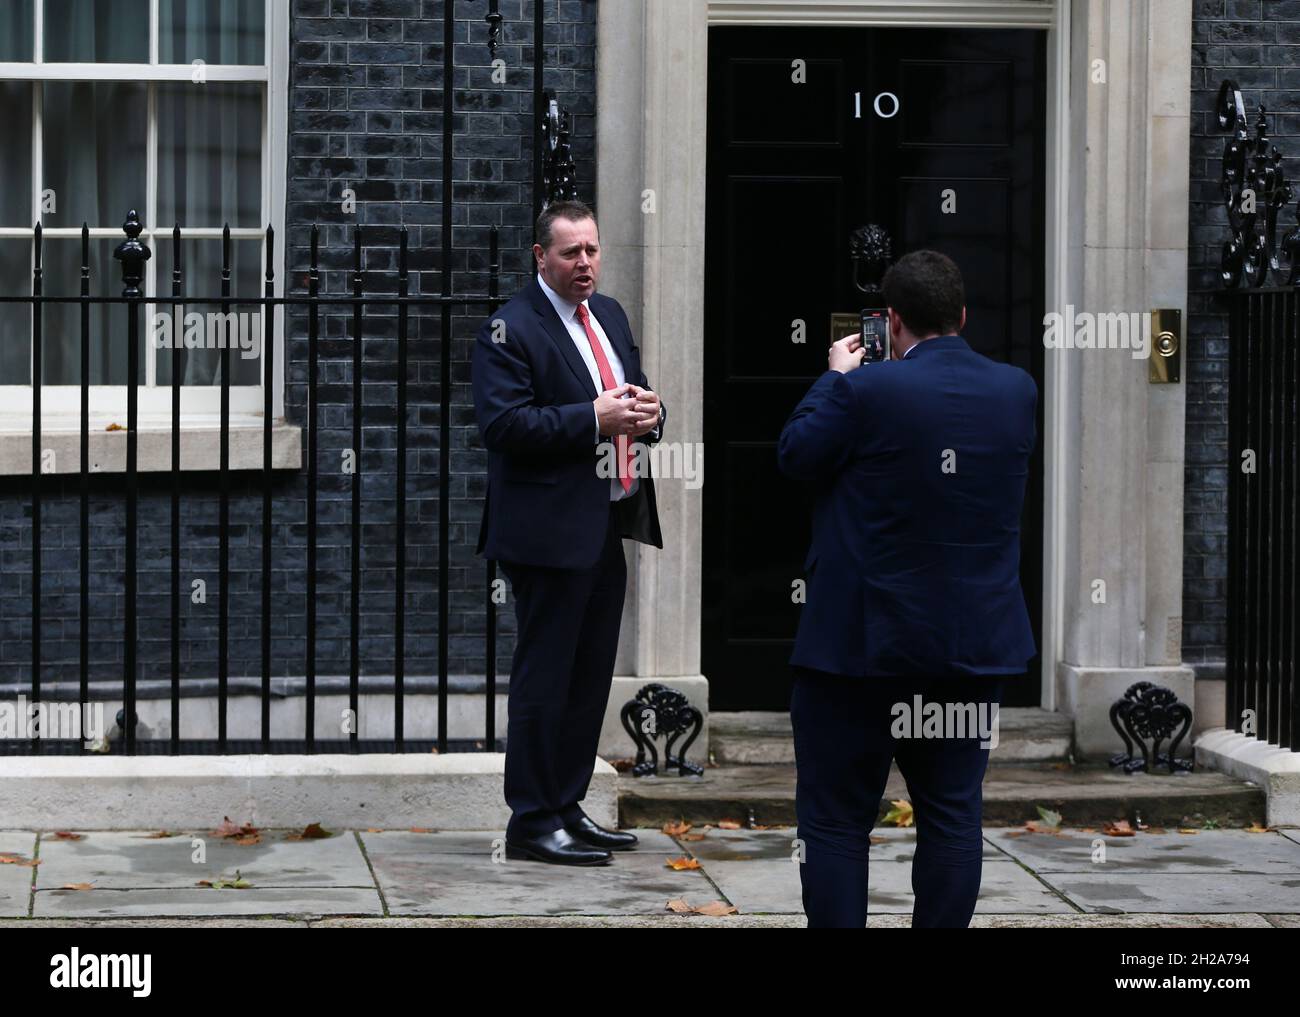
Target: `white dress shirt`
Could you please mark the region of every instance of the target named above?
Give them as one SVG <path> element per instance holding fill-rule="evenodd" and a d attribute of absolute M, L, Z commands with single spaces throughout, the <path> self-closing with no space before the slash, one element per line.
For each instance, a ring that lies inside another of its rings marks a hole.
<path fill-rule="evenodd" d="M 538 273 L 537 280 L 572 339 L 587 368 L 596 392 L 601 393 L 604 388 L 595 356 L 583 325 L 576 313 L 577 305 L 558 295 Z M 624 367 L 603 328 L 584 299 L 583 305 L 587 307 L 587 317 L 591 327 L 601 345 L 617 387 L 626 383 Z M 619 479 L 616 475 L 611 480 L 611 500 L 616 501 L 635 493 L 639 485 L 639 478 L 634 477 L 631 487 L 625 492 Z M 598 444 L 602 439 L 599 429 L 599 419 L 593 404 L 593 415 L 595 422 L 595 440 Z"/>

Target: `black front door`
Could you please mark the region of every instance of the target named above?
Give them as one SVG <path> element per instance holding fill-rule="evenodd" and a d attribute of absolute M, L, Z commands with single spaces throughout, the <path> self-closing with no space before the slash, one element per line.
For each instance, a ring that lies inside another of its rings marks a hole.
<path fill-rule="evenodd" d="M 1039 446 L 1033 458 L 1023 517 L 1021 580 L 1041 649 L 1044 216 L 1045 35 L 1031 30 L 817 28 L 785 29 L 718 27 L 710 30 L 705 337 L 705 438 L 712 480 L 704 485 L 702 672 L 710 679 L 710 708 L 717 710 L 783 710 L 789 706 L 789 656 L 800 610 L 793 594 L 809 539 L 808 500 L 776 468 L 775 447 L 782 425 L 813 379 L 825 370 L 832 312 L 855 312 L 864 302 L 853 284 L 848 238 L 859 225 L 878 223 L 893 236 L 895 257 L 918 248 L 938 248 L 958 262 L 966 284 L 968 319 L 963 335 L 980 354 L 1025 368 L 1039 384 Z M 1025 677 L 1008 682 L 1004 705 L 1039 705 L 1039 665 L 1035 657 Z"/>

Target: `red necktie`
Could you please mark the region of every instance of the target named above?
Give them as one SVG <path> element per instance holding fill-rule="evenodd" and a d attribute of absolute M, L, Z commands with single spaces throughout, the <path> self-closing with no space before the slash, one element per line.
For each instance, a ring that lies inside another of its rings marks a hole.
<path fill-rule="evenodd" d="M 607 358 L 599 341 L 590 324 L 588 309 L 584 304 L 578 304 L 575 312 L 584 328 L 596 361 L 603 389 L 608 390 L 616 388 L 617 384 Z M 618 460 L 618 477 L 625 492 L 629 492 L 632 482 L 631 462 L 632 458 L 629 442 L 627 435 L 619 435 L 615 437 Z"/>

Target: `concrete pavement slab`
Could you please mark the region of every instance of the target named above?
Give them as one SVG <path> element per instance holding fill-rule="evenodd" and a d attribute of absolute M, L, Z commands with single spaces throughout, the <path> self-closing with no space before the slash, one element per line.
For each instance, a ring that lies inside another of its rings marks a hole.
<path fill-rule="evenodd" d="M 236 870 L 256 888 L 291 887 L 373 887 L 372 878 L 354 834 L 347 832 L 320 839 L 289 840 L 294 831 L 262 830 L 257 844 L 243 845 L 203 830 L 165 838 L 152 838 L 145 832 L 100 831 L 83 833 L 80 840 L 62 840 L 47 834 L 42 837 L 37 890 L 49 890 L 70 883 L 92 883 L 95 890 L 124 889 L 195 889 L 198 881 L 233 876 Z"/>
<path fill-rule="evenodd" d="M 696 906 L 718 898 L 717 892 L 700 871 L 672 871 L 665 862 L 684 853 L 669 837 L 654 830 L 637 832 L 641 840 L 636 850 L 615 852 L 611 865 L 592 867 L 555 866 L 531 861 L 505 861 L 503 851 L 465 851 L 463 835 L 392 832 L 362 834 L 365 847 L 392 915 L 467 915 L 656 914 L 664 910 L 669 899 L 684 898 Z"/>
<path fill-rule="evenodd" d="M 1088 832 L 1066 828 L 1057 833 L 1020 833 L 1011 830 L 985 829 L 986 838 L 1003 851 L 1038 872 L 1097 872 L 1108 865 L 1125 873 L 1170 873 L 1291 875 L 1300 873 L 1300 843 L 1274 833 L 1250 833 L 1243 830 L 1202 830 L 1190 835 L 1170 830 L 1163 833 L 1140 832 L 1131 837 L 1109 836 L 1100 831 Z M 1100 846 L 1105 848 L 1105 861 L 1093 860 L 1101 857 Z"/>
<path fill-rule="evenodd" d="M 623 928 L 802 928 L 806 924 L 800 915 L 731 915 L 716 919 L 668 914 L 627 916 L 523 916 L 472 918 L 446 917 L 307 917 L 291 920 L 261 917 L 193 918 L 7 919 L 0 919 L 0 930 L 112 928 L 325 928 Z M 1183 928 L 1226 929 L 1296 927 L 1295 916 L 1248 914 L 1207 915 L 1125 914 L 1118 915 L 1077 913 L 1052 915 L 974 915 L 970 928 L 1114 928 L 1118 929 Z M 868 917 L 867 928 L 909 928 L 910 914 L 873 914 Z"/>
<path fill-rule="evenodd" d="M 372 888 L 327 888 L 295 886 L 263 889 L 105 889 L 84 891 L 56 889 L 37 890 L 33 915 L 46 918 L 68 917 L 195 916 L 268 915 L 304 914 L 383 915 L 378 893 Z"/>
<path fill-rule="evenodd" d="M 14 864 L 0 864 L 0 917 L 23 917 L 27 915 L 33 875 L 32 867 Z M 34 858 L 37 842 L 35 833 L 27 831 L 0 831 L 0 854 L 16 856 L 25 860 Z"/>
<path fill-rule="evenodd" d="M 980 890 L 976 905 L 976 914 L 1046 914 L 1075 912 L 1074 908 L 1022 867 L 1001 853 L 986 839 L 983 848 Z M 912 885 L 912 865 L 917 835 L 913 828 L 884 828 L 873 831 L 873 836 L 884 840 L 872 846 L 869 870 L 869 912 L 910 914 L 914 904 Z"/>
<path fill-rule="evenodd" d="M 1252 912 L 1300 913 L 1300 876 L 1217 874 L 1207 871 L 1180 873 L 1143 872 L 1119 872 L 1099 866 L 1102 871 L 1041 873 L 1039 877 L 1084 910 L 1099 912 L 1115 912 L 1220 914 Z"/>
<path fill-rule="evenodd" d="M 796 853 L 796 828 L 790 827 L 777 830 L 709 830 L 703 840 L 682 842 L 703 863 L 705 872 L 742 913 L 802 913 L 802 892 Z M 871 836 L 881 842 L 871 845 L 868 870 L 869 912 L 911 913 L 914 900 L 911 885 L 911 865 L 917 837 L 913 829 L 884 828 L 873 831 Z M 1075 910 L 986 841 L 978 912 L 1035 913 L 1069 912 Z"/>

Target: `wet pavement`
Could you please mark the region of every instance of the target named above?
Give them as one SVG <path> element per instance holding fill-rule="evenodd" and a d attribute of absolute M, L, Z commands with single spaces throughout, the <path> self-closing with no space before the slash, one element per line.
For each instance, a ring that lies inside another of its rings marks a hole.
<path fill-rule="evenodd" d="M 184 832 L 55 832 L 0 831 L 0 926 L 149 920 L 202 925 L 235 919 L 310 924 L 723 925 L 802 926 L 796 829 L 729 829 L 698 827 L 678 836 L 641 828 L 637 850 L 617 853 L 609 867 L 575 868 L 505 860 L 501 832 L 339 831 L 323 838 L 299 839 L 294 831 L 262 830 L 240 842 L 212 831 Z M 1238 829 L 1166 830 L 1122 838 L 1087 829 L 1063 829 L 1055 833 L 986 827 L 981 893 L 973 925 L 1300 926 L 1300 830 L 1254 832 Z M 911 861 L 916 835 L 913 829 L 876 828 L 869 866 L 871 926 L 907 926 L 912 905 Z M 720 901 L 737 911 L 721 917 L 672 913 L 670 900 L 693 908 Z M 667 863 L 682 858 L 692 864 L 678 871 Z"/>

